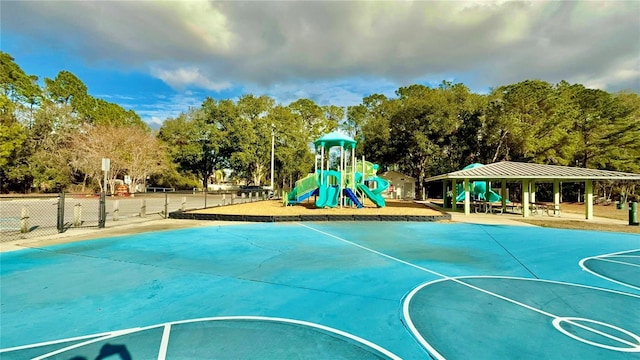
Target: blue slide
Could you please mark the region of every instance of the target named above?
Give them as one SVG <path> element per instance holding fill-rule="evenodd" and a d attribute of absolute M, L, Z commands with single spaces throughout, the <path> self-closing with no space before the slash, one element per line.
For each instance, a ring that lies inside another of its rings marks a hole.
<path fill-rule="evenodd" d="M 364 206 L 363 205 L 360 201 L 360 200 L 357 196 L 350 188 L 346 188 L 345 190 L 344 188 L 345 194 L 354 204 L 355 204 L 357 208 L 361 208 Z"/>

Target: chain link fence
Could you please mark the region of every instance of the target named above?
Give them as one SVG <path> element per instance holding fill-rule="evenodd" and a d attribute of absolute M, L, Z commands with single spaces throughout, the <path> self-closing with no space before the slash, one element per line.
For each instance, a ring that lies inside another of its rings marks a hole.
<path fill-rule="evenodd" d="M 0 242 L 46 236 L 82 228 L 100 228 L 144 220 L 164 219 L 168 218 L 168 213 L 180 210 L 190 210 L 264 200 L 269 196 L 265 191 L 238 194 L 234 192 L 218 193 L 190 191 L 162 191 L 139 193 L 124 197 L 95 194 L 84 194 L 62 193 L 56 195 L 0 196 Z"/>

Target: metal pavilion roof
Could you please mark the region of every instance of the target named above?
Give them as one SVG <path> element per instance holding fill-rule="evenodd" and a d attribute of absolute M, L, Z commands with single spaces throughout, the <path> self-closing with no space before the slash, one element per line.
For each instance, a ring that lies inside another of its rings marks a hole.
<path fill-rule="evenodd" d="M 427 182 L 449 179 L 510 179 L 514 180 L 523 179 L 535 179 L 539 181 L 566 180 L 640 180 L 640 174 L 601 170 L 575 167 L 503 161 L 470 169 L 457 171 L 432 177 L 426 179 Z"/>

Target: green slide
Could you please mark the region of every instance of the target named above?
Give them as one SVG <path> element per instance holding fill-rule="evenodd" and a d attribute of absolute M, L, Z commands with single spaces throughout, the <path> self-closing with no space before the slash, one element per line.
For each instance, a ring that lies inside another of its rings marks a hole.
<path fill-rule="evenodd" d="M 338 206 L 339 202 L 339 191 L 337 186 L 326 185 L 322 185 L 319 189 L 319 194 L 315 204 L 317 208 L 330 207 L 332 208 Z"/>
<path fill-rule="evenodd" d="M 385 200 L 380 194 L 376 194 L 371 191 L 366 185 L 359 183 L 356 186 L 358 190 L 362 191 L 371 201 L 375 203 L 377 207 L 384 207 L 386 204 Z"/>
<path fill-rule="evenodd" d="M 329 186 L 327 192 L 327 197 L 326 206 L 333 208 L 339 205 L 339 192 L 338 187 L 334 186 Z"/>
<path fill-rule="evenodd" d="M 315 203 L 316 207 L 320 208 L 327 207 L 336 207 L 339 202 L 339 191 L 338 184 L 340 184 L 340 172 L 333 170 L 325 170 L 323 173 L 322 183 L 319 187 L 319 193 Z"/>

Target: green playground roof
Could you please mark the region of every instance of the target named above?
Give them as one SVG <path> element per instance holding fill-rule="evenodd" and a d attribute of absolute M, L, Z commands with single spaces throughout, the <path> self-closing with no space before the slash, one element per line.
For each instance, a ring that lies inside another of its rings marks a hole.
<path fill-rule="evenodd" d="M 350 137 L 336 131 L 324 135 L 315 141 L 313 142 L 316 147 L 324 146 L 325 148 L 330 147 L 337 146 L 356 145 L 357 141 Z"/>

